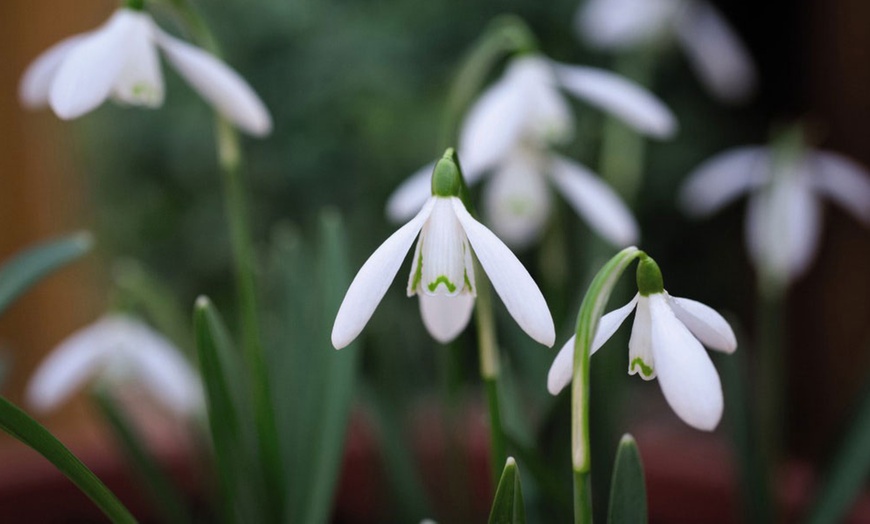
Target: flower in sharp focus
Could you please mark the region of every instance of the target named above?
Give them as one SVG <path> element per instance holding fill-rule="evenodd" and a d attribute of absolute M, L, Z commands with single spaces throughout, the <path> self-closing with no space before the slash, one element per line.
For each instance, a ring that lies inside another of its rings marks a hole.
<path fill-rule="evenodd" d="M 96 379 L 116 387 L 135 382 L 163 406 L 180 415 L 191 415 L 202 411 L 204 402 L 201 383 L 195 371 L 178 350 L 169 341 L 146 325 L 128 316 L 115 314 L 103 318 L 71 335 L 52 351 L 36 370 L 27 387 L 26 402 L 35 409 L 44 412 L 55 409 L 72 395 L 86 382 Z"/>
<path fill-rule="evenodd" d="M 468 111 L 461 130 L 459 149 L 463 156 L 463 171 L 469 184 L 479 181 L 488 173 L 492 176 L 484 192 L 483 212 L 487 222 L 502 239 L 515 248 L 527 247 L 540 236 L 550 212 L 550 186 L 555 187 L 579 214 L 588 220 L 593 228 L 607 240 L 618 246 L 629 245 L 638 239 L 638 227 L 631 213 L 615 192 L 588 169 L 552 151 L 550 147 L 568 142 L 574 133 L 573 116 L 564 91 L 607 111 L 642 133 L 659 138 L 669 137 L 676 132 L 676 120 L 668 108 L 652 94 L 621 76 L 599 69 L 561 64 L 536 53 L 513 58 L 501 78 L 484 92 Z M 428 176 L 432 169 L 431 163 L 419 170 L 396 190 L 387 205 L 387 215 L 395 221 L 405 221 L 417 212 L 428 197 Z"/>
<path fill-rule="evenodd" d="M 723 102 L 738 102 L 748 97 L 755 90 L 756 76 L 754 64 L 741 40 L 719 11 L 705 0 L 589 0 L 578 9 L 575 27 L 579 36 L 592 45 L 600 48 L 619 50 L 652 45 L 661 40 L 675 38 L 701 81 L 714 96 Z"/>
<path fill-rule="evenodd" d="M 748 251 L 754 264 L 763 277 L 782 287 L 800 277 L 810 266 L 818 249 L 822 226 L 822 198 L 831 199 L 858 219 L 866 226 L 870 226 L 870 173 L 854 162 L 836 153 L 804 149 L 799 146 L 793 150 L 764 147 L 743 147 L 720 153 L 702 164 L 689 175 L 680 193 L 681 207 L 690 215 L 698 217 L 712 214 L 744 193 L 750 193 L 745 224 Z"/>
<path fill-rule="evenodd" d="M 712 361 L 703 346 L 728 353 L 736 351 L 736 338 L 727 321 L 712 308 L 694 300 L 673 297 L 664 290 L 660 270 L 651 258 L 642 258 L 637 273 L 639 293 L 626 305 L 603 316 L 600 320 L 590 351 L 590 357 L 611 337 L 632 311 L 636 311 L 629 344 L 629 374 L 638 374 L 645 380 L 658 379 L 666 400 L 679 417 L 688 424 L 698 429 L 711 431 L 717 426 L 723 411 L 723 395 L 720 381 Z M 554 396 L 572 381 L 575 337 L 571 337 L 558 354 L 551 367 L 548 377 L 548 389 Z"/>
<path fill-rule="evenodd" d="M 257 136 L 266 136 L 272 129 L 271 116 L 261 100 L 241 76 L 212 55 L 162 31 L 147 13 L 129 8 L 119 8 L 104 25 L 92 31 L 67 38 L 49 49 L 33 62 L 23 76 L 19 90 L 22 103 L 29 107 L 50 106 L 61 119 L 74 119 L 95 109 L 111 96 L 117 103 L 155 108 L 161 106 L 164 98 L 164 84 L 158 53 L 158 47 L 186 81 L 222 115 L 244 132 Z"/>
<path fill-rule="evenodd" d="M 383 297 L 419 233 L 407 289 L 408 296 L 418 295 L 421 314 L 425 327 L 436 340 L 446 343 L 458 336 L 470 320 L 476 296 L 476 290 L 473 256 L 476 258 L 509 312 L 523 330 L 540 343 L 551 347 L 555 339 L 554 324 L 545 300 L 536 284 L 517 258 L 495 235 L 472 217 L 458 196 L 461 185 L 459 168 L 450 157 L 452 149 L 438 162 L 432 174 L 431 195 L 416 216 L 387 239 L 364 264 L 351 284 L 337 314 L 332 333 L 332 343 L 338 349 L 345 347 L 359 335 Z"/>

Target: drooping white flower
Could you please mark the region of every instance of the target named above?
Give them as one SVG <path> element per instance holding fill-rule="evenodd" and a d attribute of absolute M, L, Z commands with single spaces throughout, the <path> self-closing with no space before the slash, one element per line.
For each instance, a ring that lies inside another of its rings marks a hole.
<path fill-rule="evenodd" d="M 181 415 L 195 414 L 203 409 L 204 403 L 202 387 L 196 372 L 172 343 L 140 321 L 124 315 L 116 314 L 105 317 L 74 333 L 53 350 L 36 370 L 27 387 L 26 402 L 35 409 L 44 412 L 55 409 L 87 382 L 97 379 L 111 386 L 119 387 L 130 382 L 136 382 L 157 401 L 170 410 Z"/>
<path fill-rule="evenodd" d="M 810 266 L 818 249 L 822 225 L 822 197 L 833 200 L 867 226 L 870 226 L 870 173 L 854 162 L 838 154 L 812 150 L 800 150 L 793 154 L 778 154 L 774 149 L 763 147 L 743 147 L 721 153 L 703 163 L 688 176 L 680 194 L 681 207 L 691 216 L 700 217 L 712 214 L 744 193 L 750 193 L 745 225 L 748 250 L 753 262 L 763 276 L 785 286 L 804 274 Z"/>
<path fill-rule="evenodd" d="M 680 418 L 694 428 L 711 431 L 717 426 L 723 411 L 723 393 L 717 372 L 702 344 L 712 349 L 728 353 L 735 351 L 737 345 L 735 336 L 727 321 L 712 308 L 694 300 L 672 297 L 663 289 L 658 268 L 649 258 L 639 264 L 639 293 L 626 305 L 603 316 L 600 320 L 590 351 L 590 356 L 603 346 L 632 312 L 636 310 L 629 346 L 629 375 L 639 374 L 644 380 L 658 379 L 665 398 Z M 556 356 L 548 375 L 548 391 L 555 396 L 572 381 L 575 337 L 571 337 Z M 641 275 L 643 271 L 654 272 L 653 285 L 643 285 Z"/>
<path fill-rule="evenodd" d="M 540 55 L 524 55 L 512 60 L 501 79 L 484 91 L 468 112 L 461 130 L 459 149 L 463 156 L 463 171 L 469 184 L 479 181 L 487 174 L 493 175 L 485 192 L 483 211 L 487 221 L 498 235 L 515 248 L 525 247 L 538 238 L 550 211 L 550 186 L 554 186 L 597 232 L 609 241 L 621 247 L 637 241 L 638 228 L 630 212 L 615 193 L 588 169 L 552 152 L 551 147 L 569 141 L 574 131 L 573 116 L 563 91 L 613 114 L 644 134 L 661 138 L 670 136 L 677 130 L 676 120 L 666 106 L 643 88 L 615 74 L 593 68 L 560 64 Z M 417 212 L 428 197 L 428 176 L 432 169 L 431 164 L 419 170 L 396 190 L 387 204 L 387 215 L 396 222 L 406 220 Z"/>
<path fill-rule="evenodd" d="M 48 106 L 62 119 L 74 119 L 94 110 L 110 97 L 119 103 L 154 108 L 162 105 L 164 98 L 164 84 L 158 53 L 159 48 L 183 78 L 222 115 L 246 133 L 257 136 L 265 136 L 271 132 L 272 122 L 269 112 L 254 91 L 240 75 L 212 55 L 162 31 L 147 13 L 129 8 L 119 8 L 104 25 L 92 31 L 67 38 L 45 52 L 32 63 L 25 73 L 19 87 L 20 99 L 25 106 L 34 108 Z"/>
<path fill-rule="evenodd" d="M 756 83 L 755 67 L 743 43 L 719 11 L 705 0 L 588 0 L 578 10 L 575 23 L 578 34 L 589 43 L 599 48 L 619 50 L 653 44 L 664 39 L 675 38 L 703 84 L 719 100 L 727 102 L 740 102 L 752 93 Z"/>
<path fill-rule="evenodd" d="M 476 294 L 473 254 L 476 257 L 507 309 L 523 330 L 540 343 L 551 346 L 556 338 L 553 321 L 546 303 L 539 289 L 515 255 L 490 231 L 471 216 L 457 195 L 459 188 L 459 172 L 452 160 L 446 157 L 436 164 L 431 187 L 433 193 L 416 216 L 387 239 L 366 261 L 351 284 L 337 314 L 332 334 L 332 343 L 338 349 L 345 347 L 357 337 L 373 314 L 418 235 L 407 291 L 408 296 L 418 295 L 423 322 L 430 334 L 439 342 L 448 342 L 457 336 L 466 326 L 471 316 Z"/>

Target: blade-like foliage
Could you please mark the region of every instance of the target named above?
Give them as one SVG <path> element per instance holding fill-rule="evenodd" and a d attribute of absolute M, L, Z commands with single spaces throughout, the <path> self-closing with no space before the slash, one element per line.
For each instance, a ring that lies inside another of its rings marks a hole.
<path fill-rule="evenodd" d="M 498 485 L 488 522 L 490 524 L 525 524 L 525 513 L 519 471 L 516 463 L 513 457 L 509 457 Z"/>
<path fill-rule="evenodd" d="M 643 467 L 639 451 L 635 439 L 627 433 L 621 439 L 616 456 L 610 494 L 608 518 L 608 524 L 645 524 L 647 520 L 647 501 Z"/>
<path fill-rule="evenodd" d="M 16 406 L 4 398 L 0 397 L 0 428 L 41 454 L 73 482 L 115 523 L 135 523 L 136 520 L 116 497 L 96 476 L 92 471 L 88 468 L 45 428 Z"/>
<path fill-rule="evenodd" d="M 4 312 L 20 295 L 54 271 L 77 259 L 89 251 L 93 244 L 92 236 L 87 233 L 78 233 L 57 240 L 44 243 L 31 248 L 17 255 L 0 268 L 0 315 Z"/>

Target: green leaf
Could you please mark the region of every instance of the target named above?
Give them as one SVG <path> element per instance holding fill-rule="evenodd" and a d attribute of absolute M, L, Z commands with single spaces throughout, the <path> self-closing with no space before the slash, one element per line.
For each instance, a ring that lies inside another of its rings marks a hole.
<path fill-rule="evenodd" d="M 490 524 L 524 524 L 526 519 L 518 467 L 513 457 L 508 457 L 506 464 L 497 488 L 488 522 Z"/>
<path fill-rule="evenodd" d="M 635 440 L 630 434 L 626 434 L 621 439 L 616 456 L 610 494 L 608 524 L 645 524 L 647 520 L 647 501 L 643 467 L 639 451 Z"/>
<path fill-rule="evenodd" d="M 812 524 L 822 524 L 842 522 L 863 489 L 870 472 L 870 388 L 868 388 L 853 422 L 832 461 L 824 477 L 824 481 L 805 521 Z"/>
<path fill-rule="evenodd" d="M 0 428 L 44 456 L 85 493 L 106 515 L 114 523 L 135 523 L 136 520 L 110 490 L 77 458 L 45 428 L 16 406 L 4 398 L 0 397 Z"/>
<path fill-rule="evenodd" d="M 279 411 L 279 418 L 288 464 L 285 470 L 289 472 L 289 522 L 328 522 L 341 463 L 351 406 L 354 396 L 360 351 L 353 345 L 340 351 L 333 349 L 329 338 L 334 318 L 351 278 L 348 262 L 346 233 L 340 215 L 333 211 L 326 211 L 320 216 L 317 249 L 309 249 L 293 229 L 285 229 L 277 234 L 273 261 L 281 292 L 277 298 L 279 313 L 270 361 L 274 366 L 275 404 Z"/>
<path fill-rule="evenodd" d="M 180 524 L 190 522 L 190 516 L 177 488 L 160 467 L 156 458 L 152 455 L 135 430 L 133 424 L 129 421 L 108 390 L 101 388 L 93 392 L 93 397 L 105 420 L 109 425 L 129 462 L 139 476 L 150 493 L 156 509 L 169 523 Z"/>
<path fill-rule="evenodd" d="M 89 251 L 93 244 L 93 237 L 88 233 L 77 233 L 61 239 L 44 243 L 31 248 L 17 255 L 0 268 L 0 315 L 4 312 L 19 296 L 52 272 L 77 259 Z"/>

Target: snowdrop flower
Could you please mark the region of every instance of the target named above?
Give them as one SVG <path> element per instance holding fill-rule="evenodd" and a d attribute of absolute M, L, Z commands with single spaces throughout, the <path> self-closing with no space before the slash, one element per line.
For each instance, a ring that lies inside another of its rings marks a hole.
<path fill-rule="evenodd" d="M 271 116 L 262 102 L 243 78 L 211 54 L 171 36 L 160 29 L 149 15 L 141 10 L 126 7 L 118 9 L 104 25 L 90 32 L 70 37 L 53 46 L 34 61 L 24 74 L 19 89 L 20 98 L 25 106 L 34 108 L 48 106 L 62 119 L 74 119 L 94 110 L 110 97 L 119 103 L 154 108 L 161 106 L 164 98 L 164 84 L 158 54 L 158 47 L 184 79 L 222 115 L 246 133 L 257 136 L 267 136 L 272 130 Z"/>
<path fill-rule="evenodd" d="M 552 152 L 549 147 L 569 142 L 574 132 L 573 116 L 563 91 L 612 113 L 642 133 L 659 138 L 669 137 L 677 131 L 676 119 L 664 104 L 641 87 L 617 75 L 598 69 L 560 64 L 538 54 L 527 54 L 513 59 L 500 80 L 485 90 L 469 111 L 462 125 L 459 150 L 463 153 L 463 171 L 469 184 L 477 182 L 488 172 L 493 176 L 484 192 L 484 215 L 498 235 L 515 248 L 526 247 L 539 237 L 551 210 L 550 186 L 555 187 L 598 233 L 619 247 L 630 244 L 637 240 L 638 228 L 630 212 L 614 191 L 586 168 Z M 413 175 L 390 197 L 386 213 L 394 221 L 404 221 L 418 212 L 428 196 L 430 164 Z"/>
<path fill-rule="evenodd" d="M 836 153 L 798 148 L 794 151 L 763 147 L 742 147 L 719 154 L 705 162 L 689 175 L 680 193 L 680 205 L 690 216 L 701 217 L 714 213 L 744 193 L 750 193 L 745 227 L 748 251 L 754 264 L 764 278 L 779 287 L 785 286 L 804 274 L 809 268 L 818 249 L 822 226 L 822 198 L 830 198 L 866 225 L 870 227 L 870 173 L 852 161 Z"/>
<path fill-rule="evenodd" d="M 661 273 L 656 263 L 650 257 L 642 257 L 637 270 L 638 294 L 626 305 L 603 316 L 600 320 L 590 351 L 590 357 L 611 337 L 632 311 L 636 311 L 629 344 L 629 375 L 639 374 L 644 380 L 658 379 L 666 400 L 679 417 L 688 424 L 698 429 L 711 431 L 717 426 L 723 411 L 723 394 L 717 371 L 701 343 L 712 349 L 732 354 L 736 347 L 736 338 L 727 321 L 713 309 L 699 302 L 689 299 L 673 297 L 664 290 Z M 575 337 L 572 337 L 561 349 L 551 367 L 548 377 L 548 390 L 555 396 L 572 380 Z"/>
<path fill-rule="evenodd" d="M 755 87 L 756 79 L 755 67 L 745 47 L 733 29 L 718 10 L 705 0 L 587 0 L 578 11 L 576 18 L 576 29 L 579 35 L 589 43 L 599 48 L 620 50 L 647 45 L 669 38 L 675 37 L 701 81 L 714 96 L 723 102 L 739 102 L 751 94 Z"/>
<path fill-rule="evenodd" d="M 195 371 L 176 348 L 166 339 L 138 320 L 118 313 L 103 318 L 73 334 L 52 351 L 35 372 L 27 387 L 26 400 L 36 410 L 46 412 L 56 408 L 70 397 L 86 382 L 97 378 L 113 386 L 122 386 L 129 382 L 138 382 L 157 401 L 173 412 L 183 415 L 194 414 L 202 410 L 204 403 L 201 383 Z"/>
<path fill-rule="evenodd" d="M 351 284 L 337 314 L 332 333 L 332 343 L 338 349 L 345 347 L 359 335 L 383 297 L 419 232 L 407 289 L 408 296 L 418 295 L 421 314 L 425 327 L 436 340 L 446 343 L 455 338 L 466 326 L 471 316 L 476 294 L 473 255 L 477 259 L 509 312 L 524 331 L 541 344 L 552 346 L 555 340 L 554 324 L 543 296 L 527 271 L 509 249 L 490 231 L 471 216 L 459 196 L 462 185 L 461 174 L 452 149 L 448 150 L 435 166 L 431 181 L 431 195 L 416 216 L 387 239 L 364 264 Z"/>

